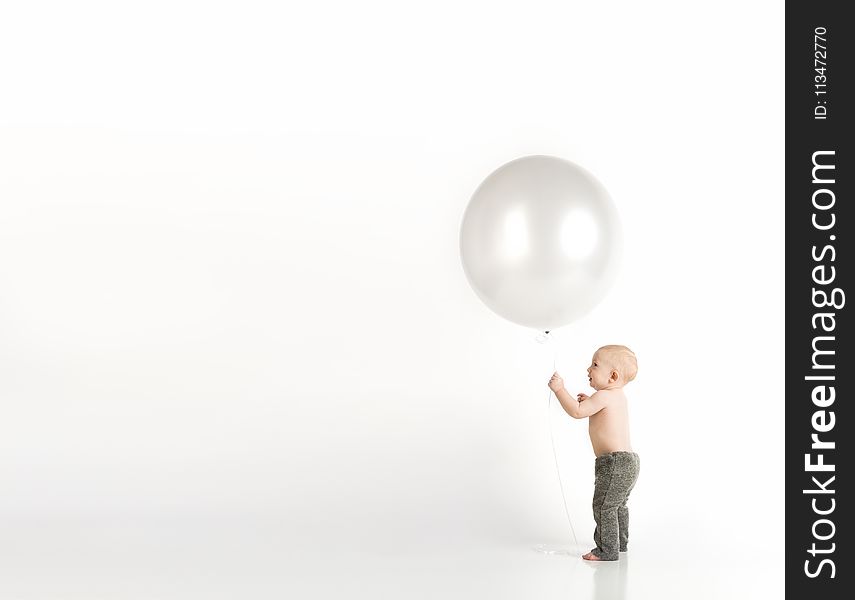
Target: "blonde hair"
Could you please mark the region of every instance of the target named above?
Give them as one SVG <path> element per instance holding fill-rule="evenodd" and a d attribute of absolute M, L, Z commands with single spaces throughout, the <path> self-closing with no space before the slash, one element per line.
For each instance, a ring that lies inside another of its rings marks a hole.
<path fill-rule="evenodd" d="M 636 376 L 638 369 L 636 356 L 628 347 L 621 345 L 607 345 L 599 348 L 596 353 L 604 356 L 606 360 L 618 373 L 625 383 L 632 381 Z"/>

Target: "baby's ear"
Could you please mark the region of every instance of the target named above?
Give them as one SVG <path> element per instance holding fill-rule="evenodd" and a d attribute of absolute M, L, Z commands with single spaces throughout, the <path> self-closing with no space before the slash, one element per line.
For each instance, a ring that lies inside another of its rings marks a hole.
<path fill-rule="evenodd" d="M 610 374 L 610 380 L 614 380 L 616 383 L 619 379 L 619 374 L 616 370 L 612 370 Z"/>

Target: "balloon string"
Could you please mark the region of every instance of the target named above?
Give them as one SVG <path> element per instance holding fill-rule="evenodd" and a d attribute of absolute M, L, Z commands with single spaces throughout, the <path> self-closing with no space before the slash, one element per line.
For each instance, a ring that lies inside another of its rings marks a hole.
<path fill-rule="evenodd" d="M 548 392 L 547 403 L 547 419 L 552 446 L 552 450 L 555 463 L 556 471 L 563 502 L 565 512 L 570 529 L 576 549 L 579 545 L 570 516 L 565 493 L 561 477 L 553 433 L 552 424 L 550 417 L 551 399 L 553 395 L 551 388 Z M 557 347 L 553 345 L 554 350 L 553 357 L 553 373 L 557 369 L 556 365 L 557 361 Z M 551 341 L 553 336 L 546 332 L 544 341 Z"/>

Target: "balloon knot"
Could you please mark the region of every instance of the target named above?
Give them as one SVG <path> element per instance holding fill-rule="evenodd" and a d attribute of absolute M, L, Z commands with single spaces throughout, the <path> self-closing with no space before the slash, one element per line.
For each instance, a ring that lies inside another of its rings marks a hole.
<path fill-rule="evenodd" d="M 548 330 L 543 333 L 539 334 L 535 337 L 535 341 L 541 344 L 544 344 L 552 341 L 553 337 Z"/>

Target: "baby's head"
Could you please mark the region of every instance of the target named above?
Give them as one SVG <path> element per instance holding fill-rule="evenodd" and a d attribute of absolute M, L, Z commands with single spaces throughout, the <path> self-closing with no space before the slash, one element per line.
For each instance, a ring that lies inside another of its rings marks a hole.
<path fill-rule="evenodd" d="M 588 369 L 589 383 L 596 390 L 620 388 L 634 379 L 638 371 L 636 356 L 628 347 L 620 345 L 607 345 L 598 349 L 593 356 L 592 363 Z"/>

